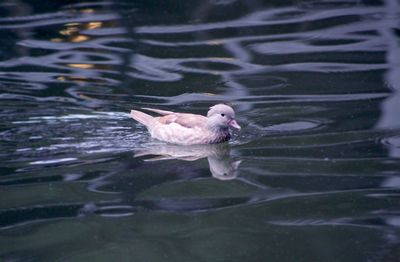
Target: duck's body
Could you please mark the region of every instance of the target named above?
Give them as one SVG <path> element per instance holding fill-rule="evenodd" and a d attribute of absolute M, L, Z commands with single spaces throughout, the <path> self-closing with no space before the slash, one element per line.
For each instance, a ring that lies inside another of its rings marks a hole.
<path fill-rule="evenodd" d="M 179 113 L 149 108 L 143 108 L 143 109 L 155 112 L 163 116 L 154 117 L 137 110 L 132 110 L 131 115 L 135 120 L 145 125 L 152 137 L 170 143 L 186 145 L 201 144 L 210 144 L 219 143 L 227 141 L 231 138 L 229 127 L 232 127 L 240 129 L 240 127 L 235 120 L 235 114 L 232 108 L 223 104 L 219 104 L 210 108 L 206 117 L 201 115 L 186 113 Z"/>

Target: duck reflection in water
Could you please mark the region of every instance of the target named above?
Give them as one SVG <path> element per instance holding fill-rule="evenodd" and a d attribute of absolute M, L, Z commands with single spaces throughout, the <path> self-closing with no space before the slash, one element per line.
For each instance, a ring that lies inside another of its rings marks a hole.
<path fill-rule="evenodd" d="M 235 179 L 239 173 L 238 169 L 241 162 L 241 160 L 236 160 L 232 157 L 231 146 L 227 143 L 222 143 L 218 144 L 212 144 L 190 145 L 182 146 L 184 145 L 166 144 L 151 145 L 147 148 L 143 148 L 135 151 L 134 157 L 141 157 L 150 156 L 143 161 L 158 161 L 175 159 L 185 161 L 195 161 L 203 158 L 207 158 L 209 166 L 209 169 L 213 177 L 222 180 L 228 180 Z"/>

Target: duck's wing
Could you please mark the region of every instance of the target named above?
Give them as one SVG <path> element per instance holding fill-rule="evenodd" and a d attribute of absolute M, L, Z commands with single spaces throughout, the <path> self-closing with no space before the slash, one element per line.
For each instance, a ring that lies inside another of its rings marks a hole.
<path fill-rule="evenodd" d="M 170 111 L 163 110 L 151 108 L 142 108 L 142 109 L 160 114 L 163 116 L 157 118 L 160 123 L 168 125 L 168 124 L 175 123 L 187 128 L 204 127 L 206 126 L 207 118 L 204 116 L 195 114 L 185 113 L 177 113 Z"/>
<path fill-rule="evenodd" d="M 163 110 L 151 108 L 141 108 L 148 111 L 151 111 L 157 113 L 161 115 L 168 115 L 175 114 L 175 112 Z"/>
<path fill-rule="evenodd" d="M 166 115 L 164 116 L 159 118 L 159 120 L 162 124 L 166 124 L 166 125 L 174 123 L 187 128 L 205 128 L 207 124 L 207 118 L 203 116 L 194 114 L 178 113 L 172 113 L 174 114 Z"/>

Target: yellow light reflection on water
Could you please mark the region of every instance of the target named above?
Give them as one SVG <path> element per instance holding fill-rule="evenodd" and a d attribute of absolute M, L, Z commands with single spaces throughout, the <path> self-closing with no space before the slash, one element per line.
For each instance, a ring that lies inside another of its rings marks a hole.
<path fill-rule="evenodd" d="M 86 9 L 81 9 L 80 12 L 83 13 L 87 14 L 91 14 L 95 12 L 95 10 L 91 8 L 84 8 Z"/>
<path fill-rule="evenodd" d="M 66 64 L 67 66 L 72 68 L 87 69 L 93 68 L 95 66 L 92 64 L 76 63 L 69 63 L 71 64 Z"/>
<path fill-rule="evenodd" d="M 85 27 L 87 30 L 91 30 L 102 27 L 103 23 L 104 22 L 90 22 L 86 24 Z"/>
<path fill-rule="evenodd" d="M 64 29 L 59 31 L 60 34 L 62 35 L 69 36 L 74 34 L 78 32 L 79 30 L 79 28 L 77 27 L 68 27 Z"/>
<path fill-rule="evenodd" d="M 52 38 L 50 41 L 52 42 L 59 43 L 59 42 L 63 42 L 63 39 L 59 38 Z"/>
<path fill-rule="evenodd" d="M 79 35 L 75 36 L 71 38 L 71 42 L 83 42 L 89 40 L 89 37 L 84 35 Z"/>
<path fill-rule="evenodd" d="M 69 38 L 65 39 L 59 38 L 54 38 L 50 40 L 53 42 L 73 42 L 75 43 L 82 42 L 90 40 L 90 37 L 86 35 L 80 33 L 80 31 L 85 30 L 92 30 L 98 28 L 104 27 L 104 23 L 99 21 L 92 21 L 94 22 L 82 23 L 67 23 L 65 24 L 63 29 L 59 31 L 60 35 L 66 36 Z"/>
<path fill-rule="evenodd" d="M 81 25 L 83 23 L 74 22 L 73 23 L 69 23 L 65 24 L 65 27 L 72 27 Z"/>

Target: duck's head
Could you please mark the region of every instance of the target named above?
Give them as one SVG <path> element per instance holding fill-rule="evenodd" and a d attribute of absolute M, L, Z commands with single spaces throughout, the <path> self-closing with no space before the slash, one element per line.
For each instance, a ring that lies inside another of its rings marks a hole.
<path fill-rule="evenodd" d="M 234 111 L 231 107 L 224 104 L 218 104 L 211 107 L 207 114 L 208 122 L 209 127 L 213 129 L 227 129 L 231 127 L 238 129 L 242 129 L 241 128 L 235 119 L 235 113 Z"/>

